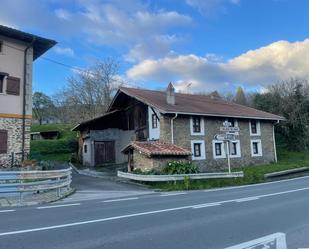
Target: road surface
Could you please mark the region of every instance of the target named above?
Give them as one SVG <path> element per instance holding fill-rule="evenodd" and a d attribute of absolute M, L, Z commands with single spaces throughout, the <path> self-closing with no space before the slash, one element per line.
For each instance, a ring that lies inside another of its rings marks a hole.
<path fill-rule="evenodd" d="M 119 198 L 82 200 L 78 202 L 59 202 L 41 206 L 23 207 L 11 209 L 0 209 L 0 248 L 7 249 L 13 248 L 34 249 L 85 249 L 120 248 L 149 249 L 157 248 L 180 249 L 202 249 L 223 248 L 278 232 L 286 233 L 288 248 L 309 248 L 309 177 L 303 177 L 298 179 L 288 180 L 274 183 L 208 191 L 200 191 L 156 193 Z"/>

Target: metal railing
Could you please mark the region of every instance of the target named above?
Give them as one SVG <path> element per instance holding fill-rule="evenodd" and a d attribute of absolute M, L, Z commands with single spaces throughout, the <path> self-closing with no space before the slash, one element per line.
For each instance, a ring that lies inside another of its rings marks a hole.
<path fill-rule="evenodd" d="M 232 172 L 230 173 L 226 172 L 208 173 L 186 174 L 161 175 L 147 175 L 128 173 L 120 171 L 118 171 L 116 176 L 128 179 L 137 181 L 150 182 L 158 182 L 173 181 L 184 180 L 185 177 L 189 177 L 191 179 L 204 179 L 225 178 L 235 178 L 244 177 L 244 173 L 242 171 L 238 172 Z"/>
<path fill-rule="evenodd" d="M 20 202 L 22 202 L 23 193 L 27 192 L 31 192 L 36 193 L 39 191 L 56 190 L 59 198 L 63 195 L 61 191 L 64 187 L 66 190 L 70 190 L 72 168 L 57 170 L 50 170 L 42 171 L 38 170 L 28 171 L 0 171 L 0 196 L 4 196 L 10 193 L 19 193 Z"/>

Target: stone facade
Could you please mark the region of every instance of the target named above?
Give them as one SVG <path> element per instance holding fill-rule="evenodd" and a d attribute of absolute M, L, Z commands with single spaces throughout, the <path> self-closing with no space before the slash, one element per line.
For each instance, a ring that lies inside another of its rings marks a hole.
<path fill-rule="evenodd" d="M 152 169 L 161 169 L 165 166 L 170 162 L 172 161 L 176 161 L 189 162 L 189 158 L 186 156 L 159 156 L 149 157 L 142 153 L 134 149 L 133 153 L 133 157 L 134 161 L 133 165 L 134 169 L 138 168 L 144 170 L 142 171 L 146 171 Z"/>
<path fill-rule="evenodd" d="M 273 137 L 273 122 L 260 120 L 260 124 L 261 136 L 250 136 L 249 123 L 249 119 L 237 119 L 238 126 L 240 130 L 238 139 L 240 142 L 241 157 L 235 158 L 231 158 L 231 167 L 237 167 L 260 164 L 267 164 L 276 160 Z M 194 160 L 193 162 L 199 166 L 201 171 L 211 171 L 227 169 L 227 158 L 221 158 L 215 159 L 213 155 L 213 145 L 214 135 L 220 133 L 219 128 L 225 120 L 225 118 L 220 118 L 204 117 L 204 125 L 205 135 L 191 135 L 190 128 L 190 116 L 178 116 L 174 121 L 174 130 L 173 135 L 175 144 L 184 148 L 191 150 L 191 140 L 201 140 L 205 142 L 206 160 Z M 170 121 L 173 116 L 162 115 L 160 119 L 160 140 L 172 143 Z M 255 139 L 260 139 L 262 146 L 262 156 L 252 157 L 251 152 L 251 140 Z"/>
<path fill-rule="evenodd" d="M 16 161 L 20 162 L 21 161 L 22 143 L 22 119 L 18 118 L 0 118 L 0 130 L 7 130 L 8 132 L 7 153 L 5 154 L 0 154 L 0 167 L 10 167 L 12 163 L 12 153 L 14 153 L 14 158 L 15 156 Z M 28 154 L 30 153 L 30 131 L 31 119 L 26 119 L 25 126 L 25 153 Z"/>

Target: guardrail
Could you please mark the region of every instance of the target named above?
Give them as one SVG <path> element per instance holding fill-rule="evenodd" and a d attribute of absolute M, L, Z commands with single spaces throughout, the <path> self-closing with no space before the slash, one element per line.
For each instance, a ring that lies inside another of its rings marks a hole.
<path fill-rule="evenodd" d="M 264 177 L 265 179 L 270 178 L 280 177 L 287 176 L 299 173 L 301 173 L 309 171 L 309 167 L 303 167 L 299 168 L 292 169 L 281 171 L 275 172 L 264 174 Z"/>
<path fill-rule="evenodd" d="M 128 179 L 137 181 L 150 182 L 158 182 L 171 181 L 175 181 L 184 180 L 185 177 L 189 177 L 191 179 L 204 179 L 225 178 L 236 178 L 243 177 L 244 175 L 243 171 L 237 172 L 227 173 L 223 172 L 213 173 L 208 173 L 188 174 L 184 174 L 164 175 L 147 175 L 128 173 L 120 171 L 118 171 L 116 176 Z"/>
<path fill-rule="evenodd" d="M 60 170 L 56 170 L 38 171 L 39 170 L 31 171 L 0 171 L 0 195 L 11 193 L 20 193 L 20 202 L 22 202 L 22 194 L 25 192 L 34 192 L 51 190 L 55 189 L 59 198 L 61 197 L 61 192 L 62 188 L 70 189 L 72 168 L 69 168 Z"/>

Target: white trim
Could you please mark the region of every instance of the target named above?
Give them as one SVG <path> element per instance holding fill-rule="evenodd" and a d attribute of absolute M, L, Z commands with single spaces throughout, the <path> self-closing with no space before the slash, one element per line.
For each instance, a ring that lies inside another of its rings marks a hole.
<path fill-rule="evenodd" d="M 205 145 L 205 141 L 203 140 L 191 140 L 191 148 L 192 156 L 192 160 L 204 160 L 206 159 L 206 155 L 205 150 L 206 152 Z M 199 157 L 195 157 L 194 154 L 194 144 L 196 143 L 200 143 L 201 145 L 201 156 Z"/>
<path fill-rule="evenodd" d="M 213 148 L 213 158 L 216 159 L 222 159 L 226 158 L 225 143 L 222 141 L 217 140 L 213 140 L 212 142 Z M 221 155 L 216 155 L 215 144 L 217 143 L 221 144 Z"/>
<path fill-rule="evenodd" d="M 256 120 L 256 127 L 257 133 L 252 133 L 251 124 L 251 120 L 249 120 L 249 128 L 250 136 L 261 136 L 260 121 L 258 120 Z"/>
<path fill-rule="evenodd" d="M 239 127 L 238 124 L 238 120 L 237 119 L 233 117 L 231 117 L 227 118 L 224 120 L 228 122 L 228 119 L 230 118 L 231 119 L 235 120 L 234 121 L 234 127 Z"/>
<path fill-rule="evenodd" d="M 251 156 L 254 157 L 258 157 L 263 155 L 262 150 L 262 146 L 261 139 L 254 139 L 250 141 L 251 152 Z M 258 143 L 258 154 L 254 154 L 253 151 L 253 143 L 256 142 Z"/>
<path fill-rule="evenodd" d="M 277 163 L 278 160 L 277 159 L 276 142 L 275 135 L 274 124 L 272 124 L 273 128 L 273 140 L 274 152 L 275 162 Z"/>
<path fill-rule="evenodd" d="M 234 140 L 230 141 L 230 147 L 232 143 L 237 143 L 236 146 L 237 153 L 236 155 L 232 155 L 231 152 L 231 148 L 230 151 L 230 158 L 240 158 L 241 156 L 241 151 L 240 140 Z"/>
<path fill-rule="evenodd" d="M 204 117 L 200 117 L 200 125 L 201 131 L 199 132 L 194 132 L 193 129 L 193 116 L 191 116 L 190 119 L 190 129 L 191 135 L 195 136 L 202 135 L 200 136 L 205 135 L 205 126 Z"/>

